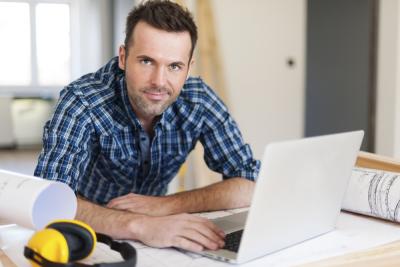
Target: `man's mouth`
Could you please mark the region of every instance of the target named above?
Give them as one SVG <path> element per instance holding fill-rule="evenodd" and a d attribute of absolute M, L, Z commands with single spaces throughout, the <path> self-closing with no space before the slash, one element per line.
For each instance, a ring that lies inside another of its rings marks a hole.
<path fill-rule="evenodd" d="M 168 97 L 168 92 L 166 91 L 144 91 L 145 96 L 149 99 L 155 101 L 159 101 L 164 99 Z"/>

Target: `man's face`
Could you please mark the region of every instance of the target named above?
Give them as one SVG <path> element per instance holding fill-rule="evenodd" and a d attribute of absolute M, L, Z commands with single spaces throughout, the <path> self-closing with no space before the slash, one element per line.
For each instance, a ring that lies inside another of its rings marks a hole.
<path fill-rule="evenodd" d="M 168 32 L 157 29 L 144 22 L 139 22 L 134 29 L 133 36 L 133 40 L 128 48 L 121 47 L 119 54 L 119 67 L 125 71 L 128 94 L 132 107 L 139 119 L 146 120 L 152 119 L 156 116 L 160 115 L 166 108 L 174 102 L 179 95 L 188 74 L 192 61 L 190 61 L 191 43 L 190 34 L 187 32 Z"/>

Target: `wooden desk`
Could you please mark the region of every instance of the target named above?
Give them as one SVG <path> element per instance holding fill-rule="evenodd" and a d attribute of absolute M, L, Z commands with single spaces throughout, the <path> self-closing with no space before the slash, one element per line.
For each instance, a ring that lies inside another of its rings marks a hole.
<path fill-rule="evenodd" d="M 392 243 L 375 248 L 353 253 L 316 262 L 304 265 L 304 267 L 325 266 L 330 266 L 343 267 L 347 266 L 356 267 L 366 267 L 364 266 L 373 267 L 396 267 L 400 266 L 400 240 Z"/>

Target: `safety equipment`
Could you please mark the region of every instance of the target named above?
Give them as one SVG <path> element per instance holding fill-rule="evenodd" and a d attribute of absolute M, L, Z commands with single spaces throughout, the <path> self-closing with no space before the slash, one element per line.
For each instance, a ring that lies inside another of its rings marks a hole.
<path fill-rule="evenodd" d="M 88 257 L 94 251 L 97 241 L 108 245 L 113 250 L 119 252 L 124 260 L 120 262 L 104 263 L 97 264 L 92 266 L 107 267 L 131 267 L 136 265 L 136 249 L 127 243 L 114 241 L 111 237 L 103 234 L 97 233 L 88 225 L 80 221 L 74 220 L 59 220 L 51 223 L 44 229 L 35 233 L 28 242 L 24 249 L 24 256 L 29 259 L 34 267 L 42 266 L 45 267 L 59 267 L 66 266 L 70 267 L 91 266 L 86 264 L 75 262 Z"/>

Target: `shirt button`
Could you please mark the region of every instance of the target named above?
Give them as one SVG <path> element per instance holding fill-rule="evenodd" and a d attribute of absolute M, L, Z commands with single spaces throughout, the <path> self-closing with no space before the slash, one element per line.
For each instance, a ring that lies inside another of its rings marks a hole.
<path fill-rule="evenodd" d="M 147 159 L 146 161 L 145 159 L 144 164 L 147 165 L 148 163 Z"/>

